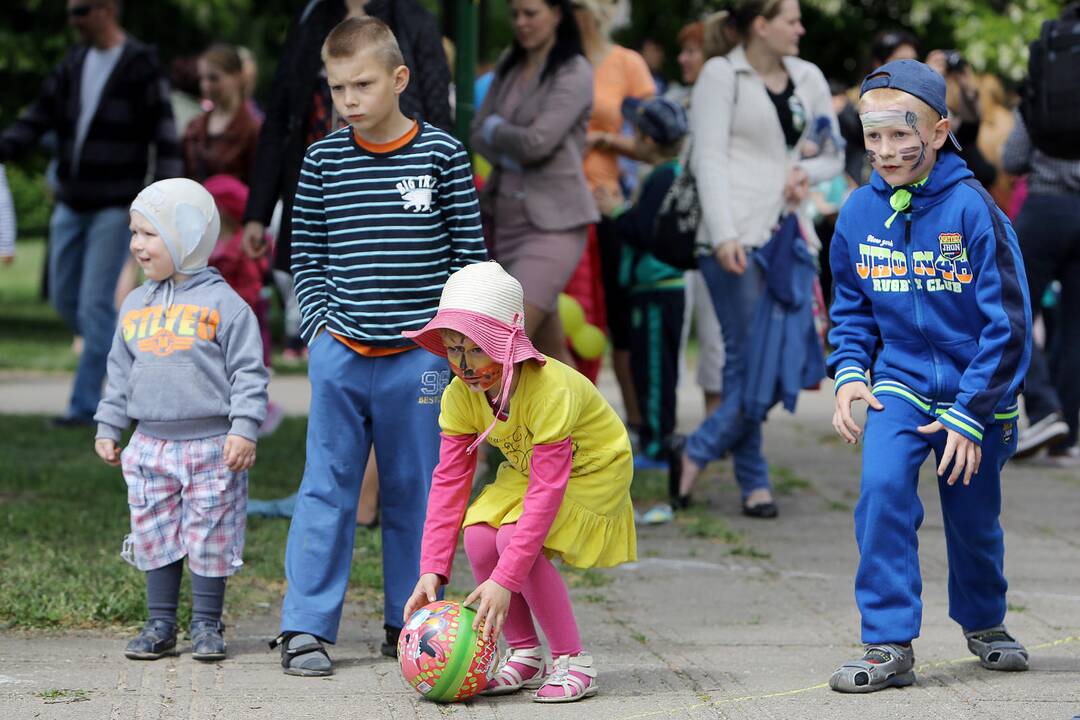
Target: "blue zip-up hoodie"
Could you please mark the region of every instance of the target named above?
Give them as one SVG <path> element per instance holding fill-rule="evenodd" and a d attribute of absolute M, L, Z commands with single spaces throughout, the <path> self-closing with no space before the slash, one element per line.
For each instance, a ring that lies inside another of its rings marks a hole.
<path fill-rule="evenodd" d="M 896 395 L 934 415 L 946 426 L 981 444 L 985 425 L 1017 417 L 1016 397 L 1029 364 L 1031 348 L 1031 309 L 1020 251 L 1010 222 L 955 153 L 942 152 L 924 185 L 908 187 L 912 194 L 910 209 L 885 227 L 893 213 L 889 200 L 895 190 L 874 171 L 870 184 L 854 191 L 840 212 L 829 255 L 836 290 L 831 312 L 834 325 L 828 339 L 835 350 L 827 361 L 837 389 L 848 382 L 865 382 L 870 369 L 874 393 Z"/>

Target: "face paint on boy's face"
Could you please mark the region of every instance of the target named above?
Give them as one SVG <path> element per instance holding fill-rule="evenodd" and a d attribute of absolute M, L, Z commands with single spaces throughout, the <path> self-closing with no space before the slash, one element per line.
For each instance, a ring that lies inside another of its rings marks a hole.
<path fill-rule="evenodd" d="M 928 144 L 920 132 L 918 114 L 907 109 L 891 107 L 872 111 L 861 114 L 868 160 L 886 182 L 895 187 L 916 182 L 926 169 Z"/>

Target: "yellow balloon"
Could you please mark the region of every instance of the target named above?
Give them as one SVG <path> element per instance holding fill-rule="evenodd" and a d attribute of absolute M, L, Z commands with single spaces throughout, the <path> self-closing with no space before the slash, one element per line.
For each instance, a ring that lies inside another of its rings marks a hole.
<path fill-rule="evenodd" d="M 606 347 L 606 338 L 602 330 L 593 324 L 584 324 L 574 333 L 570 336 L 572 349 L 583 359 L 592 360 L 599 358 L 603 353 Z"/>
<path fill-rule="evenodd" d="M 576 299 L 565 293 L 558 294 L 558 303 L 557 308 L 559 317 L 563 327 L 564 334 L 571 336 L 586 324 L 585 314 L 581 305 Z"/>

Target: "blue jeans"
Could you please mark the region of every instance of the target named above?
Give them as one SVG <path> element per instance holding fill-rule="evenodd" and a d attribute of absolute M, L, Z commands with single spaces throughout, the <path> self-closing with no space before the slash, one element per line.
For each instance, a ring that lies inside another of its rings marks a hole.
<path fill-rule="evenodd" d="M 750 252 L 747 270 L 740 276 L 723 269 L 714 255 L 699 257 L 699 269 L 709 291 L 721 328 L 725 353 L 725 363 L 723 371 L 723 402 L 686 441 L 685 452 L 694 463 L 702 467 L 714 460 L 722 458 L 729 451 L 733 453 L 735 474 L 744 499 L 755 490 L 769 488 L 768 464 L 762 452 L 762 430 L 760 422 L 745 419 L 742 412 L 743 392 L 746 376 L 746 338 L 756 305 L 764 289 L 762 273 Z"/>
<path fill-rule="evenodd" d="M 351 568 L 356 530 L 356 509 L 369 450 L 374 444 L 379 473 L 385 624 L 401 628 L 404 606 L 419 576 L 420 548 L 432 473 L 438 461 L 440 441 L 438 421 L 442 391 L 451 378 L 446 360 L 419 348 L 393 356 L 363 357 L 324 331 L 315 338 L 309 349 L 309 375 L 312 393 L 307 432 L 306 461 L 287 542 L 285 564 L 288 585 L 282 611 L 280 631 L 310 633 L 333 644 L 336 640 Z"/>
<path fill-rule="evenodd" d="M 128 255 L 129 239 L 129 213 L 125 207 L 112 207 L 80 213 L 61 203 L 57 203 L 50 221 L 49 256 L 49 280 L 50 300 L 62 318 L 84 341 L 83 350 L 78 363 L 67 413 L 70 417 L 90 419 L 96 411 L 101 395 L 107 360 L 116 325 L 115 293 L 118 279 Z"/>

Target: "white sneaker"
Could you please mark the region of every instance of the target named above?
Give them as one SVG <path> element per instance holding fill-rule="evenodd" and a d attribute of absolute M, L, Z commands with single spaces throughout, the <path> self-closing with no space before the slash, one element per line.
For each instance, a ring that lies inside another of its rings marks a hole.
<path fill-rule="evenodd" d="M 1066 436 L 1068 432 L 1068 426 L 1060 414 L 1054 412 L 1028 427 L 1021 430 L 1014 458 L 1021 459 L 1034 455 L 1037 451 L 1056 440 Z"/>

